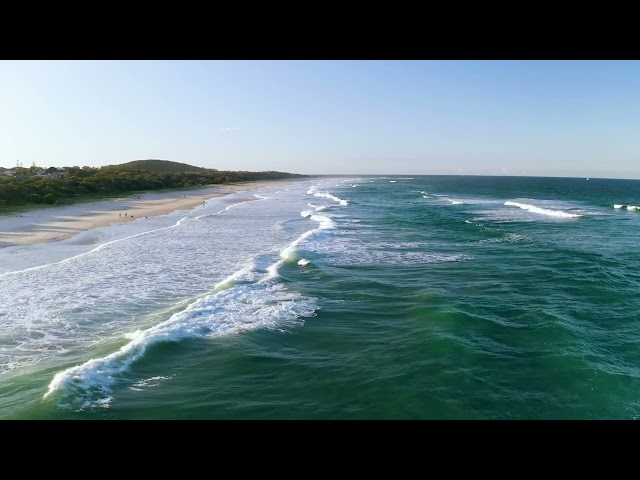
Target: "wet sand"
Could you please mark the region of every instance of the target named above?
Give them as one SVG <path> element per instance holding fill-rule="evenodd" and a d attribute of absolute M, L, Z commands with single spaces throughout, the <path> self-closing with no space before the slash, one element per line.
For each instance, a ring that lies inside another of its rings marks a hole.
<path fill-rule="evenodd" d="M 72 237 L 81 232 L 117 223 L 137 221 L 145 218 L 168 214 L 177 210 L 189 210 L 212 198 L 224 196 L 232 193 L 266 187 L 285 185 L 293 180 L 265 180 L 215 187 L 215 191 L 211 192 L 211 187 L 202 189 L 208 192 L 199 194 L 197 190 L 181 191 L 159 194 L 153 191 L 120 199 L 102 201 L 28 211 L 24 213 L 0 216 L 0 248 L 19 245 L 28 245 L 61 240 Z M 146 195 L 157 197 L 145 200 Z"/>

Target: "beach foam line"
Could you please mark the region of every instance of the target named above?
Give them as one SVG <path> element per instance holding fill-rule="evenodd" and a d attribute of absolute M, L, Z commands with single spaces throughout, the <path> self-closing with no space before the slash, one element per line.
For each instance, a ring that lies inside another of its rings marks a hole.
<path fill-rule="evenodd" d="M 314 299 L 287 290 L 282 283 L 269 283 L 237 284 L 191 303 L 183 310 L 174 314 L 167 320 L 145 330 L 139 330 L 127 335 L 130 341 L 118 350 L 104 357 L 92 359 L 80 365 L 68 368 L 56 374 L 49 384 L 43 400 L 53 396 L 60 397 L 60 405 L 72 408 L 108 407 L 113 387 L 132 364 L 142 357 L 150 346 L 162 342 L 174 342 L 189 338 L 219 337 L 263 328 L 281 330 L 290 325 L 303 323 L 302 318 L 314 316 L 318 308 Z"/>
<path fill-rule="evenodd" d="M 57 262 L 49 263 L 27 268 L 25 269 L 7 272 L 0 274 L 0 278 L 11 275 L 15 275 L 25 272 L 37 270 L 44 268 L 62 264 L 88 255 L 107 247 L 121 242 L 127 240 L 178 227 L 191 217 L 190 216 L 196 209 L 201 208 L 201 206 L 197 206 L 185 216 L 172 225 L 151 230 L 132 235 L 103 243 L 92 249 L 86 252 L 66 258 Z M 243 201 L 230 205 L 220 211 L 192 218 L 196 220 L 206 216 L 217 215 L 229 210 L 232 207 L 245 202 Z M 248 200 L 251 201 L 258 201 L 256 200 Z"/>
<path fill-rule="evenodd" d="M 331 207 L 324 205 L 317 205 L 309 203 L 307 205 L 312 208 L 316 211 L 321 211 Z"/>
<path fill-rule="evenodd" d="M 507 201 L 503 204 L 506 206 L 514 206 L 534 213 L 561 218 L 577 218 L 583 215 L 569 213 L 559 210 L 552 210 L 539 207 L 534 205 L 518 203 L 518 202 Z"/>
<path fill-rule="evenodd" d="M 267 200 L 269 197 L 262 197 L 255 200 L 250 199 L 246 199 L 233 204 L 229 205 L 222 210 L 215 212 L 200 215 L 192 218 L 195 220 L 199 220 L 202 218 L 218 215 L 225 212 L 230 210 L 231 208 L 236 207 L 243 204 L 243 203 L 260 201 L 261 200 Z M 198 206 L 197 208 L 202 208 L 202 206 Z"/>

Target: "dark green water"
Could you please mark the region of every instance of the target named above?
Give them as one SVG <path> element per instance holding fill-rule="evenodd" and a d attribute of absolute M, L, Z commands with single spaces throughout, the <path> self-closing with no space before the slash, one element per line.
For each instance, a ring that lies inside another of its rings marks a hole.
<path fill-rule="evenodd" d="M 330 220 L 333 228 L 318 229 L 293 247 L 272 281 L 285 290 L 269 300 L 277 308 L 293 294 L 313 301 L 315 316 L 298 315 L 298 320 L 221 335 L 186 335 L 149 344 L 110 388 L 108 404 L 70 405 L 41 398 L 59 365 L 11 374 L 0 387 L 0 416 L 5 418 L 194 419 L 632 419 L 640 416 L 640 211 L 629 211 L 625 205 L 640 205 L 640 181 L 624 180 L 501 177 L 417 176 L 323 180 L 318 190 L 348 201 L 348 206 L 305 191 L 289 192 L 291 201 L 302 198 Z M 102 347 L 100 356 L 88 350 L 85 359 L 108 355 L 125 342 Z M 282 224 L 308 221 L 295 207 Z M 292 232 L 292 241 L 317 223 Z M 242 302 L 249 303 L 262 294 L 256 289 Z M 248 205 L 246 223 L 252 219 Z"/>

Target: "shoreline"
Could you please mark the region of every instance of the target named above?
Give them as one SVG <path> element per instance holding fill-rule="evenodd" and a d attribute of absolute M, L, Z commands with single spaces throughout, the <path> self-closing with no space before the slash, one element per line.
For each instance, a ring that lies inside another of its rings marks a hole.
<path fill-rule="evenodd" d="M 275 180 L 260 180 L 242 183 L 204 187 L 200 190 L 210 190 L 215 187 L 217 191 L 206 193 L 195 193 L 199 190 L 184 190 L 168 192 L 145 191 L 136 196 L 71 205 L 42 209 L 37 209 L 15 214 L 0 216 L 0 248 L 15 246 L 25 246 L 58 241 L 70 238 L 82 232 L 119 223 L 125 223 L 158 216 L 166 215 L 179 210 L 191 210 L 209 199 L 225 196 L 239 191 L 252 190 L 264 187 L 275 187 L 291 183 L 300 179 L 279 179 Z M 159 196 L 162 198 L 144 199 L 143 196 Z M 16 218 L 24 219 L 28 222 L 15 222 Z M 75 214 L 73 210 L 82 210 Z M 10 225 L 12 219 L 14 225 Z"/>

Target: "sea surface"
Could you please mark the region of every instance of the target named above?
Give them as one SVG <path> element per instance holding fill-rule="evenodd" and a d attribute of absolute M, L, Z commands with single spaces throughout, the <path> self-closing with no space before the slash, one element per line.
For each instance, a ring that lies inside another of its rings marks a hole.
<path fill-rule="evenodd" d="M 39 245 L 0 248 L 0 419 L 637 419 L 640 415 L 640 207 L 640 181 L 607 179 L 455 176 L 320 177 L 215 198 L 192 210 L 88 231 L 67 240 Z"/>

